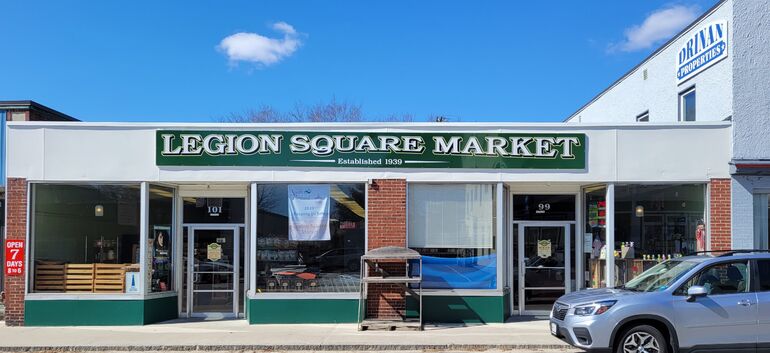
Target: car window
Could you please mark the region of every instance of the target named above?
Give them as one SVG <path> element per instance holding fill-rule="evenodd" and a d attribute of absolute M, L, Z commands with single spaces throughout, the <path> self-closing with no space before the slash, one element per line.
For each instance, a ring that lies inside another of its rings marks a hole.
<path fill-rule="evenodd" d="M 690 287 L 696 285 L 703 286 L 707 291 L 709 295 L 714 295 L 744 293 L 749 291 L 749 281 L 748 260 L 738 261 L 721 263 L 709 266 L 702 270 L 691 278 L 677 290 L 675 294 L 680 295 L 685 295 Z"/>
<path fill-rule="evenodd" d="M 758 277 L 759 283 L 759 291 L 763 292 L 770 291 L 770 260 L 759 260 L 757 268 L 758 268 L 759 278 Z"/>

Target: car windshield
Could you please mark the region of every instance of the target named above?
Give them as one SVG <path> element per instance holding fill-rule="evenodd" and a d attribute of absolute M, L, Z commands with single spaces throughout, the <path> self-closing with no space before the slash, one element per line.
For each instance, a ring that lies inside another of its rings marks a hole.
<path fill-rule="evenodd" d="M 699 263 L 695 261 L 677 260 L 670 260 L 659 264 L 649 269 L 630 281 L 621 288 L 633 291 L 646 292 L 662 291 L 669 287 L 675 281 L 685 274 Z"/>

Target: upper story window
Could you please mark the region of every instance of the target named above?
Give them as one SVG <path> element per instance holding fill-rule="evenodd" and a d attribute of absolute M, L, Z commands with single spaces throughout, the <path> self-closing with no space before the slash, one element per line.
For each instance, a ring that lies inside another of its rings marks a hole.
<path fill-rule="evenodd" d="M 645 112 L 637 116 L 636 119 L 637 122 L 649 122 L 649 111 L 645 111 Z"/>
<path fill-rule="evenodd" d="M 694 86 L 687 89 L 679 94 L 679 121 L 696 121 L 696 91 Z"/>

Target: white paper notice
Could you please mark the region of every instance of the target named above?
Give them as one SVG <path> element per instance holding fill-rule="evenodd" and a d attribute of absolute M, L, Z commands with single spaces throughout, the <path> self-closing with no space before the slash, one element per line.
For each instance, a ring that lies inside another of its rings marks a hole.
<path fill-rule="evenodd" d="M 288 185 L 289 223 L 289 240 L 294 241 L 326 241 L 330 240 L 330 230 L 329 226 L 330 216 L 330 185 L 317 184 L 315 185 Z"/>

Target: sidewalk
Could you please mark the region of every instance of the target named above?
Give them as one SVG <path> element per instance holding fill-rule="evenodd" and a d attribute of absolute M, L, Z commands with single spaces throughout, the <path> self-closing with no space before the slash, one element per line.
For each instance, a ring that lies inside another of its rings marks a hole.
<path fill-rule="evenodd" d="M 0 327 L 0 351 L 123 351 L 194 350 L 209 351 L 242 350 L 323 351 L 351 351 L 458 350 L 513 350 L 558 349 L 569 348 L 565 344 L 550 335 L 547 321 L 541 320 L 471 326 L 450 325 L 426 326 L 425 331 L 370 331 L 358 332 L 356 324 L 250 325 L 244 320 L 224 321 L 174 321 L 144 326 L 74 327 Z"/>

